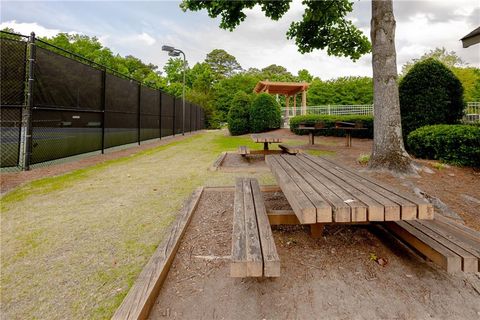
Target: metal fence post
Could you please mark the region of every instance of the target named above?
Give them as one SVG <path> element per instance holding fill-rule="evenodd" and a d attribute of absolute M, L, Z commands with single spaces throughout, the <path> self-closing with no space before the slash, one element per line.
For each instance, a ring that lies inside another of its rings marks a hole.
<path fill-rule="evenodd" d="M 102 72 L 102 112 L 102 127 L 101 140 L 102 138 L 101 145 L 101 153 L 104 154 L 105 150 L 105 129 L 106 109 L 106 69 L 103 69 Z"/>
<path fill-rule="evenodd" d="M 162 94 L 160 90 L 158 90 L 159 96 L 159 138 L 161 141 L 162 135 Z"/>
<path fill-rule="evenodd" d="M 173 120 L 173 136 L 175 136 L 175 130 L 176 130 L 175 126 L 176 118 L 175 120 L 176 116 L 176 100 L 173 96 L 172 100 L 173 98 L 173 118 L 172 116 Z"/>
<path fill-rule="evenodd" d="M 24 171 L 30 170 L 31 157 L 32 151 L 32 122 L 34 101 L 33 96 L 35 73 L 34 75 L 35 59 L 36 55 L 35 44 L 35 34 L 36 33 L 32 32 L 29 38 L 28 43 L 29 52 L 28 65 L 28 74 L 27 89 L 26 102 L 25 106 L 22 111 L 22 120 L 21 141 L 23 152 L 21 159 L 21 166 Z"/>
<path fill-rule="evenodd" d="M 138 94 L 137 105 L 138 109 L 137 114 L 138 118 L 137 121 L 137 129 L 138 141 L 138 145 L 142 144 L 141 143 L 141 87 L 142 89 L 140 81 L 138 84 Z"/>

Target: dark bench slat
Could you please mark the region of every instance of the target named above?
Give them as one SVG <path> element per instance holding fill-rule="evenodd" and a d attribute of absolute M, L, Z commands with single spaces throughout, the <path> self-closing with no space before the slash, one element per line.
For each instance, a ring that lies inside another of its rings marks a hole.
<path fill-rule="evenodd" d="M 249 179 L 243 179 L 244 207 L 245 220 L 246 248 L 247 270 L 247 276 L 252 277 L 261 277 L 263 273 L 263 267 L 262 254 L 256 216 L 255 212 L 255 208 L 251 186 Z"/>
<path fill-rule="evenodd" d="M 232 240 L 232 249 L 230 273 L 231 277 L 246 277 L 247 275 L 246 241 L 245 221 L 244 210 L 243 180 L 237 177 L 235 187 L 234 210 Z"/>

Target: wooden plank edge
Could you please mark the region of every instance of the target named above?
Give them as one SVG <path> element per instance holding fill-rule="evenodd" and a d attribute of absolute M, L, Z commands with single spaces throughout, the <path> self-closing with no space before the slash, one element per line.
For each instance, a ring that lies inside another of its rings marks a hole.
<path fill-rule="evenodd" d="M 235 190 L 235 186 L 205 186 L 203 191 L 208 191 L 227 192 L 234 192 Z M 278 192 L 282 191 L 280 187 L 277 185 L 261 185 L 259 189 L 263 192 Z"/>
<path fill-rule="evenodd" d="M 203 186 L 196 189 L 184 205 L 181 213 L 169 229 L 169 237 L 160 244 L 143 269 L 120 306 L 111 319 L 147 319 L 152 307 L 159 294 L 161 287 L 167 276 L 172 263 L 177 252 L 182 238 L 191 220 L 193 213 L 197 208 L 200 199 L 204 190 Z"/>
<path fill-rule="evenodd" d="M 212 166 L 208 169 L 211 171 L 217 171 L 220 167 L 225 159 L 227 154 L 227 152 L 222 152 L 217 158 L 214 162 Z"/>

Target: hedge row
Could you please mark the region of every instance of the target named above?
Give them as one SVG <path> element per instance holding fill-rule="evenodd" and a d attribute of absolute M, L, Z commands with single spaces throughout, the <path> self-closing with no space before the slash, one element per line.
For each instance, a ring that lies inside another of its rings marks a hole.
<path fill-rule="evenodd" d="M 305 130 L 299 130 L 298 127 L 300 123 L 304 123 L 309 126 L 313 126 L 317 122 L 323 122 L 326 128 L 334 127 L 337 121 L 356 123 L 354 122 L 361 121 L 367 130 L 352 131 L 352 137 L 363 138 L 373 138 L 373 116 L 361 115 L 302 115 L 293 117 L 290 120 L 290 130 L 298 135 L 305 135 L 309 133 Z M 316 130 L 315 135 L 328 136 L 345 136 L 345 131 L 333 129 Z"/>
<path fill-rule="evenodd" d="M 452 164 L 465 166 L 480 167 L 480 127 L 469 125 L 432 125 L 419 128 L 413 131 L 408 135 L 407 142 L 408 149 L 411 154 L 419 158 L 440 160 Z"/>

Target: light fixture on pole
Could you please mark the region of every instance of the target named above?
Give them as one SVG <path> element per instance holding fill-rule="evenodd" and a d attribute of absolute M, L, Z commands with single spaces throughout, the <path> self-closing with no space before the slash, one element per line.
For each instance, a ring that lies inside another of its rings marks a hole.
<path fill-rule="evenodd" d="M 182 118 L 182 135 L 186 134 L 185 133 L 185 82 L 186 62 L 186 58 L 185 53 L 181 50 L 171 46 L 165 45 L 162 46 L 162 51 L 164 51 L 168 52 L 168 55 L 172 57 L 178 57 L 181 53 L 183 56 L 183 76 L 182 97 L 182 109 L 183 113 Z"/>

